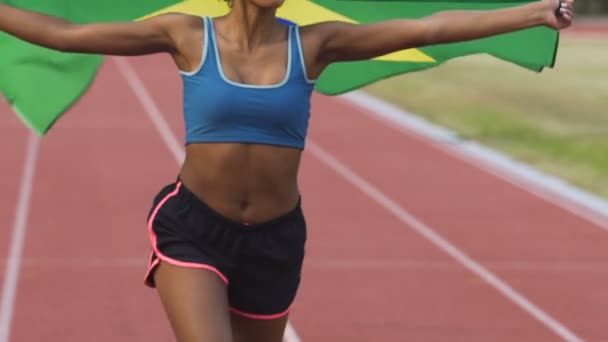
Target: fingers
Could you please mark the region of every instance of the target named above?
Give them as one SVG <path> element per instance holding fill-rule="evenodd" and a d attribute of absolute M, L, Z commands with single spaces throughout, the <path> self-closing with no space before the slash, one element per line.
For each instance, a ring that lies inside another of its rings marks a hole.
<path fill-rule="evenodd" d="M 556 11 L 557 16 L 569 21 L 572 21 L 574 14 L 573 3 L 575 2 L 572 0 L 561 0 Z"/>
<path fill-rule="evenodd" d="M 562 18 L 567 21 L 570 22 L 573 20 L 573 15 L 572 13 L 564 12 L 561 17 Z"/>

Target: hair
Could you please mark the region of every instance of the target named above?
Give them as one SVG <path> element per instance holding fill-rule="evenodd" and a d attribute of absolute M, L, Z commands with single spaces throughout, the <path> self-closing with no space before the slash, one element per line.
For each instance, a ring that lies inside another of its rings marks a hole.
<path fill-rule="evenodd" d="M 222 0 L 230 7 L 232 7 L 233 3 L 233 0 Z"/>

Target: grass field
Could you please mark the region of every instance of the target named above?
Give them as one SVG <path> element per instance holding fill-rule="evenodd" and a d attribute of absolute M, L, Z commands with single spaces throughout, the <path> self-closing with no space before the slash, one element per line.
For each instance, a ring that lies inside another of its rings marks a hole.
<path fill-rule="evenodd" d="M 608 38 L 604 36 L 595 38 L 564 36 L 561 40 L 555 69 L 547 69 L 540 74 L 529 71 L 488 56 L 473 56 L 454 60 L 434 69 L 398 77 L 369 86 L 365 90 L 459 133 L 462 137 L 475 140 L 501 151 L 547 172 L 558 176 L 576 185 L 608 198 Z"/>

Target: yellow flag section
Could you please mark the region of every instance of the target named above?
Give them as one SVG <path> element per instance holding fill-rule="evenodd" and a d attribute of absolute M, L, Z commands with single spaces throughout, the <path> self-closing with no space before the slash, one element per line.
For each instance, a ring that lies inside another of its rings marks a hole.
<path fill-rule="evenodd" d="M 354 23 L 357 22 L 338 13 L 332 11 L 309 0 L 287 0 L 283 6 L 279 8 L 277 15 L 294 22 L 301 26 L 326 21 L 340 21 Z M 227 14 L 229 9 L 224 1 L 216 0 L 186 0 L 149 15 L 141 19 L 165 13 L 183 13 L 200 16 L 218 17 Z M 423 63 L 436 62 L 433 58 L 417 49 L 409 49 L 389 54 L 376 58 L 376 60 L 398 62 L 418 62 Z"/>

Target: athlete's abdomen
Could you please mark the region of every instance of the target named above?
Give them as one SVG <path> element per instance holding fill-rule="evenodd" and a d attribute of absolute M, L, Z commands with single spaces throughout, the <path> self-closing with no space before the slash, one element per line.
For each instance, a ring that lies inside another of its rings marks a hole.
<path fill-rule="evenodd" d="M 269 145 L 224 143 L 189 144 L 186 149 L 186 159 L 179 176 L 185 186 L 204 202 L 224 216 L 235 221 L 254 224 L 267 221 L 288 212 L 296 206 L 299 196 L 297 176 L 301 153 L 299 149 Z"/>

